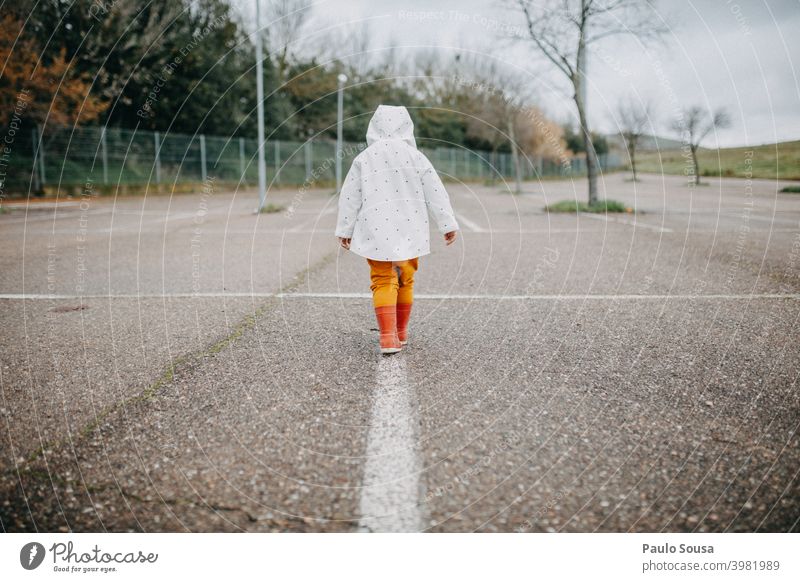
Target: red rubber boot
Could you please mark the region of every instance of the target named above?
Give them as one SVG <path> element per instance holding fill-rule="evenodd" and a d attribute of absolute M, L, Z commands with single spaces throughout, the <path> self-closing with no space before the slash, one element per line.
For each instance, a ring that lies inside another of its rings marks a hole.
<path fill-rule="evenodd" d="M 380 350 L 382 354 L 390 354 L 400 352 L 402 348 L 397 332 L 397 315 L 395 306 L 376 307 L 375 311 L 380 333 Z"/>
<path fill-rule="evenodd" d="M 397 333 L 401 345 L 406 345 L 408 341 L 408 324 L 413 303 L 398 303 L 396 307 Z"/>

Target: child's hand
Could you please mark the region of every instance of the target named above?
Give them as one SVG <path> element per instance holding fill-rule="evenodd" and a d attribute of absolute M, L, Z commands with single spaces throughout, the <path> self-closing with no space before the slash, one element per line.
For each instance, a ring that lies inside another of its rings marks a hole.
<path fill-rule="evenodd" d="M 457 231 L 450 231 L 452 232 L 445 233 L 444 236 L 445 242 L 448 246 L 454 243 L 456 239 L 457 233 Z"/>
<path fill-rule="evenodd" d="M 339 237 L 339 242 L 340 246 L 349 251 L 351 242 L 351 238 L 343 238 Z"/>

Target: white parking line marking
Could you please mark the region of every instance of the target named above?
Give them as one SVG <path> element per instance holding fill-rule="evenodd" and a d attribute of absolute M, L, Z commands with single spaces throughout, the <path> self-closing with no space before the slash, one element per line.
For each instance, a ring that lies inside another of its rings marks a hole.
<path fill-rule="evenodd" d="M 416 449 L 416 416 L 411 391 L 407 379 L 405 359 L 402 355 L 381 356 L 376 373 L 376 385 L 366 452 L 363 486 L 361 490 L 359 530 L 367 532 L 420 532 L 423 527 L 422 511 L 419 504 L 421 467 Z"/>
<path fill-rule="evenodd" d="M 459 222 L 473 232 L 480 233 L 486 232 L 486 229 L 485 229 L 468 219 L 460 213 L 456 213 L 456 217 Z"/>
<path fill-rule="evenodd" d="M 265 236 L 278 234 L 297 235 L 306 235 L 311 234 L 323 236 L 331 235 L 325 228 L 309 229 L 294 229 L 290 230 L 271 228 L 263 228 L 254 224 L 253 228 L 246 229 L 236 228 L 225 229 L 221 228 L 215 229 L 203 228 L 203 235 L 251 236 Z M 563 234 L 578 233 L 585 234 L 589 233 L 602 234 L 608 232 L 602 228 L 573 227 L 569 228 L 513 229 L 488 229 L 472 234 L 491 235 L 556 234 Z M 34 230 L 29 228 L 27 233 L 35 235 L 39 234 L 43 235 L 60 234 L 74 235 L 78 229 L 78 225 L 71 229 L 53 229 L 46 227 Z M 752 233 L 797 233 L 800 228 L 751 228 Z M 681 233 L 689 232 L 695 234 L 717 234 L 727 232 L 720 229 L 694 228 L 680 229 Z M 88 234 L 108 234 L 109 229 L 95 230 L 89 228 Z M 123 232 L 124 227 L 114 228 L 114 232 Z M 124 233 L 129 234 L 136 231 L 129 229 Z M 644 226 L 639 222 L 638 227 Z M 672 230 L 668 232 L 676 232 Z"/>
<path fill-rule="evenodd" d="M 600 220 L 611 223 L 618 223 L 638 228 L 642 228 L 652 230 L 656 232 L 667 233 L 673 232 L 672 229 L 655 225 L 640 222 L 634 219 L 633 221 L 627 219 L 616 217 L 613 218 L 603 214 L 599 214 L 585 213 L 581 212 L 579 216 L 596 220 Z"/>
<path fill-rule="evenodd" d="M 155 227 L 162 229 L 164 225 L 173 221 L 189 219 L 199 215 L 196 213 L 185 213 L 166 216 L 159 219 L 146 222 L 141 225 L 120 225 L 102 228 L 92 232 L 102 234 L 112 234 L 116 233 L 133 234 L 146 232 Z"/>
<path fill-rule="evenodd" d="M 424 300 L 553 300 L 575 301 L 594 300 L 691 300 L 695 299 L 736 300 L 766 300 L 779 299 L 800 300 L 800 293 L 715 294 L 677 294 L 543 294 L 539 295 L 517 294 L 414 294 L 415 299 Z M 176 299 L 199 298 L 268 298 L 291 299 L 372 299 L 371 293 L 352 292 L 327 293 L 299 292 L 278 293 L 264 292 L 200 292 L 198 293 L 170 293 L 164 294 L 152 293 L 130 294 L 92 294 L 82 295 L 68 294 L 0 293 L 0 300 L 64 300 L 95 299 Z"/>
<path fill-rule="evenodd" d="M 764 299 L 800 299 L 800 294 L 781 293 L 771 294 L 766 293 L 758 294 L 706 294 L 702 295 L 692 294 L 551 294 L 532 295 L 524 294 L 419 294 L 415 294 L 413 298 L 423 300 L 565 300 L 572 301 L 595 300 L 656 300 L 677 299 L 681 300 L 696 299 L 739 300 Z M 372 298 L 371 293 L 311 293 L 291 292 L 276 294 L 280 298 L 298 298 L 365 299 Z"/>
<path fill-rule="evenodd" d="M 79 219 L 86 216 L 93 215 L 111 214 L 111 209 L 97 209 L 84 212 L 61 212 L 57 214 L 50 212 L 39 211 L 30 213 L 29 215 L 5 219 L 0 224 L 4 225 L 23 224 L 42 222 L 47 221 L 52 222 L 70 219 Z"/>
<path fill-rule="evenodd" d="M 800 221 L 796 220 L 788 219 L 784 219 L 776 217 L 766 216 L 762 216 L 751 214 L 747 216 L 747 219 L 761 221 L 769 223 L 775 223 L 796 225 L 800 225 Z"/>

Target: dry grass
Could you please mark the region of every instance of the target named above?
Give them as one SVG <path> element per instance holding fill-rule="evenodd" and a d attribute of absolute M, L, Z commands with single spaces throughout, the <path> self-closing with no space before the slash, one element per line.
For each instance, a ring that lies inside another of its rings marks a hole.
<path fill-rule="evenodd" d="M 752 147 L 728 148 L 716 150 L 701 150 L 699 154 L 700 172 L 702 176 L 747 177 L 749 170 L 752 178 L 791 180 L 800 180 L 800 140 Z M 651 173 L 683 174 L 687 168 L 691 169 L 691 159 L 680 150 L 663 150 L 659 152 L 641 152 L 637 157 L 637 167 L 639 171 Z"/>

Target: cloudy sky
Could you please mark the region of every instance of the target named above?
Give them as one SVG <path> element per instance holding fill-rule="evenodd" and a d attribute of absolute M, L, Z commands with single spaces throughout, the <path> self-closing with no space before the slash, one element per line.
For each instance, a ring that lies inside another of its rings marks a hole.
<path fill-rule="evenodd" d="M 699 105 L 713 109 L 725 107 L 732 116 L 733 126 L 710 138 L 706 145 L 713 147 L 715 140 L 722 146 L 748 145 L 800 139 L 800 75 L 794 65 L 800 63 L 800 2 L 796 0 L 661 0 L 656 4 L 659 14 L 671 25 L 664 44 L 646 48 L 631 38 L 613 38 L 593 47 L 589 62 L 590 96 L 590 118 L 595 128 L 609 132 L 615 129 L 613 112 L 620 100 L 629 96 L 653 103 L 658 133 L 666 135 L 677 106 Z M 523 33 L 521 16 L 509 8 L 514 2 L 500 0 L 324 0 L 313 3 L 312 16 L 303 33 L 307 49 L 326 34 L 345 36 L 366 27 L 369 32 L 371 54 L 378 57 L 391 46 L 410 59 L 415 52 L 433 50 L 445 60 L 473 51 L 505 63 L 527 81 L 548 113 L 559 120 L 568 120 L 574 111 L 564 92 L 565 86 L 555 69 L 539 57 Z M 345 43 L 327 49 L 333 52 L 351 53 L 352 47 Z M 252 3 L 241 0 L 244 12 L 251 10 Z"/>

